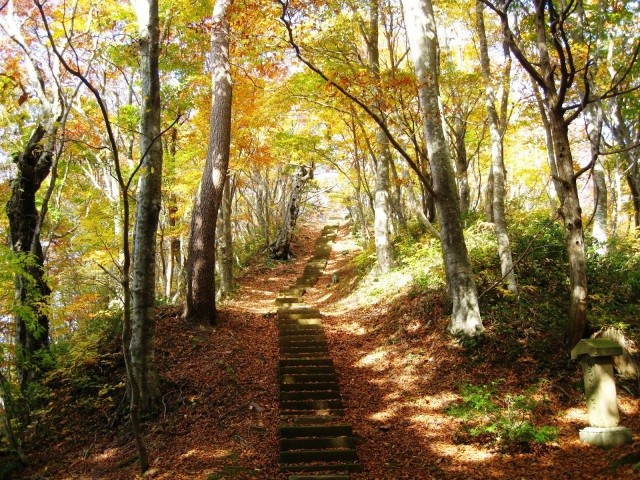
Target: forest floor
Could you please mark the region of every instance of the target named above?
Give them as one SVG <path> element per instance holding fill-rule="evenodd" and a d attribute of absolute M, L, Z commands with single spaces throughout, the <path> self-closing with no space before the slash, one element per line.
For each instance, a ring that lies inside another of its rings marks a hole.
<path fill-rule="evenodd" d="M 352 261 L 361 250 L 345 225 L 340 228 L 327 269 L 315 288 L 307 290 L 304 302 L 320 307 L 346 408 L 346 422 L 351 424 L 358 441 L 358 454 L 364 472 L 351 475 L 354 480 L 437 479 L 607 479 L 640 476 L 629 464 L 613 469 L 611 463 L 640 452 L 640 418 L 637 398 L 619 389 L 621 424 L 632 429 L 636 443 L 606 451 L 579 443 L 578 430 L 588 424 L 583 397 L 576 387 L 581 375 L 578 364 L 572 377 L 541 374 L 532 358 L 507 358 L 494 348 L 480 356 L 471 354 L 447 334 L 446 302 L 414 296 L 400 278 L 392 285 L 379 283 L 374 274 L 364 275 Z M 323 223 L 301 227 L 293 245 L 295 258 L 288 262 L 257 261 L 243 272 L 235 298 L 221 305 L 219 323 L 214 327 L 184 325 L 178 308 L 164 307 L 159 310 L 156 355 L 163 388 L 163 407 L 159 416 L 144 423 L 152 467 L 145 479 L 287 479 L 278 469 L 278 342 L 274 300 L 279 291 L 292 284 L 305 267 Z M 91 416 L 60 404 L 52 408 L 56 424 L 37 426 L 28 451 L 31 464 L 16 478 L 33 479 L 136 479 L 136 453 L 127 422 L 121 421 L 115 424 L 107 408 L 101 418 L 95 406 Z M 525 392 L 536 400 L 536 423 L 558 427 L 558 438 L 546 444 L 502 444 L 487 440 L 487 435 L 472 436 L 463 427 L 463 421 L 448 414 L 445 409 L 460 402 L 460 384 L 491 384 L 500 392 Z"/>

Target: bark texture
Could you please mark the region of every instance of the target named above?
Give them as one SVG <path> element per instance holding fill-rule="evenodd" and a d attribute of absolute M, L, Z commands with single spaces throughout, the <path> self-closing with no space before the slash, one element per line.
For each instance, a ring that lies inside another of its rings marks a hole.
<path fill-rule="evenodd" d="M 444 133 L 439 99 L 436 25 L 431 0 L 402 0 L 410 47 L 419 88 L 419 99 L 423 114 L 424 131 L 433 179 L 433 187 L 436 194 L 435 200 L 440 224 L 440 236 L 449 293 L 453 303 L 453 310 L 448 330 L 453 334 L 478 335 L 483 331 L 475 282 L 473 276 L 464 237 L 460 214 L 455 177 Z"/>
<path fill-rule="evenodd" d="M 44 273 L 44 257 L 38 229 L 39 215 L 36 205 L 36 194 L 51 169 L 53 158 L 50 140 L 44 127 L 38 124 L 23 151 L 13 157 L 17 169 L 16 176 L 11 182 L 11 195 L 6 205 L 6 211 L 9 222 L 9 242 L 13 252 L 25 258 L 23 267 L 27 275 L 16 275 L 15 280 L 15 295 L 20 305 L 27 308 L 16 314 L 16 362 L 19 385 L 23 391 L 41 374 L 37 357 L 47 350 L 49 342 L 49 320 L 47 307 L 51 291 L 45 280 Z"/>
<path fill-rule="evenodd" d="M 230 142 L 232 93 L 232 84 L 229 51 L 229 24 L 228 17 L 232 0 L 218 0 L 213 8 L 212 25 L 211 67 L 212 71 L 212 105 L 207 158 L 200 186 L 195 199 L 191 223 L 187 265 L 187 287 L 184 318 L 191 322 L 216 324 L 215 285 L 215 242 L 217 218 L 228 169 Z"/>
<path fill-rule="evenodd" d="M 161 114 L 159 68 L 159 21 L 157 0 L 139 1 L 138 19 L 140 32 L 139 43 L 141 58 L 142 97 L 140 147 L 141 159 L 140 177 L 136 200 L 133 253 L 132 258 L 132 328 L 130 346 L 132 373 L 135 375 L 140 397 L 140 408 L 144 411 L 154 411 L 160 403 L 160 392 L 155 361 L 156 239 L 161 203 L 163 151 L 160 135 Z"/>
<path fill-rule="evenodd" d="M 218 241 L 220 253 L 219 270 L 219 294 L 223 298 L 231 294 L 235 287 L 235 283 L 233 271 L 234 254 L 233 247 L 232 225 L 231 221 L 233 192 L 234 188 L 232 178 L 229 178 L 224 187 L 222 204 L 220 211 L 220 233 L 218 236 Z"/>

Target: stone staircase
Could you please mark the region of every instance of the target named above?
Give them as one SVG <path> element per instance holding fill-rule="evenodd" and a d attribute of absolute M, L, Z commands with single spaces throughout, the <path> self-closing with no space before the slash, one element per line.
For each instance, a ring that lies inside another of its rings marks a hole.
<path fill-rule="evenodd" d="M 315 285 L 324 269 L 331 251 L 330 243 L 335 238 L 337 226 L 326 226 L 317 241 L 313 257 L 307 264 L 303 273 L 293 286 L 281 292 L 276 300 L 280 352 L 279 370 L 281 427 L 280 432 L 280 466 L 282 472 L 291 473 L 288 480 L 347 480 L 350 472 L 362 471 L 358 461 L 352 429 L 343 419 L 344 409 L 340 394 L 338 380 L 328 347 L 319 310 L 306 305 L 302 298 L 306 289 Z"/>

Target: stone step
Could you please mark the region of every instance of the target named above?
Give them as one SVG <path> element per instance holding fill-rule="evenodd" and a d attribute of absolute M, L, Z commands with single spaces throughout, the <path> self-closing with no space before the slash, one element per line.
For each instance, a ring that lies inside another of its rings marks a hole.
<path fill-rule="evenodd" d="M 298 344 L 298 342 L 301 346 L 303 341 L 305 345 L 312 342 L 327 344 L 327 340 L 323 332 L 319 331 L 307 330 L 309 331 L 287 332 L 280 335 L 279 344 L 280 346 L 285 345 L 293 345 Z"/>
<path fill-rule="evenodd" d="M 278 329 L 281 337 L 301 335 L 311 335 L 324 334 L 324 330 L 321 325 L 285 325 L 283 326 L 279 326 Z"/>
<path fill-rule="evenodd" d="M 280 376 L 280 384 L 304 384 L 316 382 L 337 382 L 337 375 L 334 373 L 310 374 L 303 374 L 287 373 Z"/>
<path fill-rule="evenodd" d="M 289 313 L 283 312 L 285 313 L 279 313 L 277 317 L 280 320 L 295 320 L 314 319 L 318 319 L 323 320 L 319 313 Z"/>
<path fill-rule="evenodd" d="M 331 374 L 331 373 L 335 374 L 335 369 L 333 365 L 303 365 L 297 366 L 283 366 L 279 367 L 279 372 L 281 375 L 290 374 Z"/>
<path fill-rule="evenodd" d="M 321 358 L 317 359 L 279 359 L 279 367 L 300 366 L 322 365 L 327 366 L 333 366 L 333 360 L 330 358 Z"/>
<path fill-rule="evenodd" d="M 304 302 L 297 300 L 293 301 L 286 301 L 274 302 L 279 306 L 283 306 L 289 308 L 301 308 L 305 306 L 306 305 Z"/>
<path fill-rule="evenodd" d="M 325 409 L 311 410 L 307 409 L 295 410 L 283 410 L 282 408 L 280 409 L 281 415 L 282 420 L 290 420 L 300 416 L 321 416 L 340 417 L 344 417 L 345 413 L 345 409 L 339 409 L 335 408 L 331 409 Z"/>
<path fill-rule="evenodd" d="M 318 317 L 313 318 L 302 318 L 298 319 L 288 318 L 278 318 L 278 326 L 301 326 L 314 325 L 318 325 L 322 326 L 322 319 Z"/>
<path fill-rule="evenodd" d="M 338 390 L 310 390 L 306 391 L 280 392 L 280 401 L 283 402 L 303 400 L 338 400 L 341 398 Z"/>
<path fill-rule="evenodd" d="M 276 297 L 275 302 L 278 303 L 301 303 L 302 301 L 301 297 L 297 295 L 284 295 L 280 294 L 280 295 Z"/>
<path fill-rule="evenodd" d="M 341 436 L 353 436 L 352 426 L 346 424 L 339 424 L 335 425 L 284 425 L 280 427 L 280 438 L 295 438 L 318 437 Z"/>
<path fill-rule="evenodd" d="M 314 462 L 323 462 L 358 461 L 356 450 L 354 449 L 340 449 L 330 450 L 317 450 L 281 451 L 280 456 L 280 462 L 286 464 L 296 464 Z M 322 469 L 316 468 L 317 471 Z"/>
<path fill-rule="evenodd" d="M 321 318 L 321 313 L 317 310 L 305 308 L 298 309 L 278 309 L 276 313 L 278 318 L 300 319 L 307 318 Z"/>
<path fill-rule="evenodd" d="M 307 305 L 300 305 L 302 306 L 283 308 L 279 308 L 276 313 L 281 314 L 308 314 L 312 313 L 319 316 L 321 312 L 316 308 L 310 307 Z"/>
<path fill-rule="evenodd" d="M 280 348 L 281 355 L 292 354 L 321 354 L 328 355 L 328 347 L 325 345 L 321 345 L 317 346 L 308 346 L 300 347 L 288 346 L 284 346 Z"/>
<path fill-rule="evenodd" d="M 292 475 L 288 477 L 288 480 L 348 480 L 350 479 L 349 475 Z"/>
<path fill-rule="evenodd" d="M 288 464 L 281 465 L 280 471 L 289 473 L 300 472 L 341 472 L 339 473 L 348 472 L 358 472 L 362 471 L 361 463 L 357 462 L 347 462 L 325 463 L 304 464 L 294 465 Z"/>
<path fill-rule="evenodd" d="M 353 437 L 342 436 L 338 437 L 324 437 L 288 439 L 280 439 L 280 447 L 281 451 L 311 450 L 330 449 L 342 449 L 355 450 L 355 441 Z"/>
<path fill-rule="evenodd" d="M 302 345 L 288 344 L 280 345 L 280 353 L 313 353 L 324 352 L 328 357 L 328 346 L 326 342 L 314 342 L 307 345 L 301 344 Z"/>
<path fill-rule="evenodd" d="M 329 426 L 333 425 L 338 426 L 343 424 L 344 420 L 342 417 L 325 415 L 319 416 L 306 416 L 298 416 L 293 420 L 293 424 L 299 426 Z M 332 435 L 335 436 L 341 436 L 339 435 Z"/>
<path fill-rule="evenodd" d="M 280 407 L 281 411 L 312 411 L 335 410 L 340 410 L 344 408 L 340 397 L 334 399 L 314 400 L 280 400 Z"/>
<path fill-rule="evenodd" d="M 312 340 L 292 341 L 288 341 L 285 337 L 280 343 L 280 350 L 302 349 L 306 349 L 314 351 L 321 348 L 328 349 L 327 342 L 326 340 Z"/>
<path fill-rule="evenodd" d="M 306 332 L 298 332 L 295 334 L 290 334 L 282 336 L 279 341 L 280 345 L 287 344 L 287 345 L 317 343 L 326 343 L 326 338 L 324 332 L 316 331 L 315 332 L 311 331 Z"/>
<path fill-rule="evenodd" d="M 279 292 L 279 296 L 286 296 L 301 297 L 306 293 L 304 289 L 302 288 L 297 288 L 291 287 L 286 289 Z"/>
<path fill-rule="evenodd" d="M 339 391 L 339 385 L 337 381 L 329 382 L 307 382 L 285 383 L 280 385 L 280 390 L 283 392 L 292 392 L 313 391 L 334 390 Z"/>
<path fill-rule="evenodd" d="M 301 352 L 303 353 L 281 353 L 279 358 L 286 360 L 294 360 L 303 359 L 310 360 L 321 359 L 325 359 L 330 358 L 328 352 L 317 352 L 307 353 Z"/>

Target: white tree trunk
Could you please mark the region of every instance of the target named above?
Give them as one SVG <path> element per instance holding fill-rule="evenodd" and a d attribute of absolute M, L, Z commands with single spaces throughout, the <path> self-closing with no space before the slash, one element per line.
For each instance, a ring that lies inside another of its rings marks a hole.
<path fill-rule="evenodd" d="M 419 99 L 423 113 L 424 131 L 432 174 L 441 231 L 440 235 L 449 293 L 454 304 L 449 329 L 452 334 L 477 335 L 484 330 L 480 314 L 476 287 L 465 242 L 461 220 L 455 178 L 444 133 L 439 99 L 436 25 L 431 0 L 402 0 L 408 38 L 419 88 Z"/>
<path fill-rule="evenodd" d="M 388 273 L 393 267 L 395 262 L 390 237 L 390 214 L 391 208 L 390 201 L 389 174 L 391 162 L 391 155 L 388 137 L 379 126 L 376 132 L 376 175 L 374 201 L 374 235 L 379 269 L 381 273 Z M 379 50 L 378 46 L 379 22 L 379 0 L 369 0 L 369 29 L 368 34 L 364 34 L 367 45 L 369 66 L 376 81 L 380 81 Z M 382 91 L 377 85 L 375 89 L 378 95 L 382 95 Z M 378 101 L 378 107 L 382 103 Z"/>
<path fill-rule="evenodd" d="M 493 84 L 483 15 L 484 5 L 481 1 L 476 0 L 476 26 L 479 39 L 481 67 L 485 82 L 485 97 L 489 120 L 489 125 L 491 140 L 492 168 L 493 177 L 492 200 L 492 210 L 501 268 L 501 273 L 508 290 L 512 293 L 517 293 L 517 287 L 507 226 L 505 203 L 506 192 L 505 183 L 506 172 L 504 162 L 503 136 L 505 129 L 506 118 L 499 118 L 496 106 L 496 97 Z M 510 60 L 504 77 L 509 78 L 510 66 Z M 505 85 L 506 90 L 502 95 L 508 95 L 509 86 Z"/>

